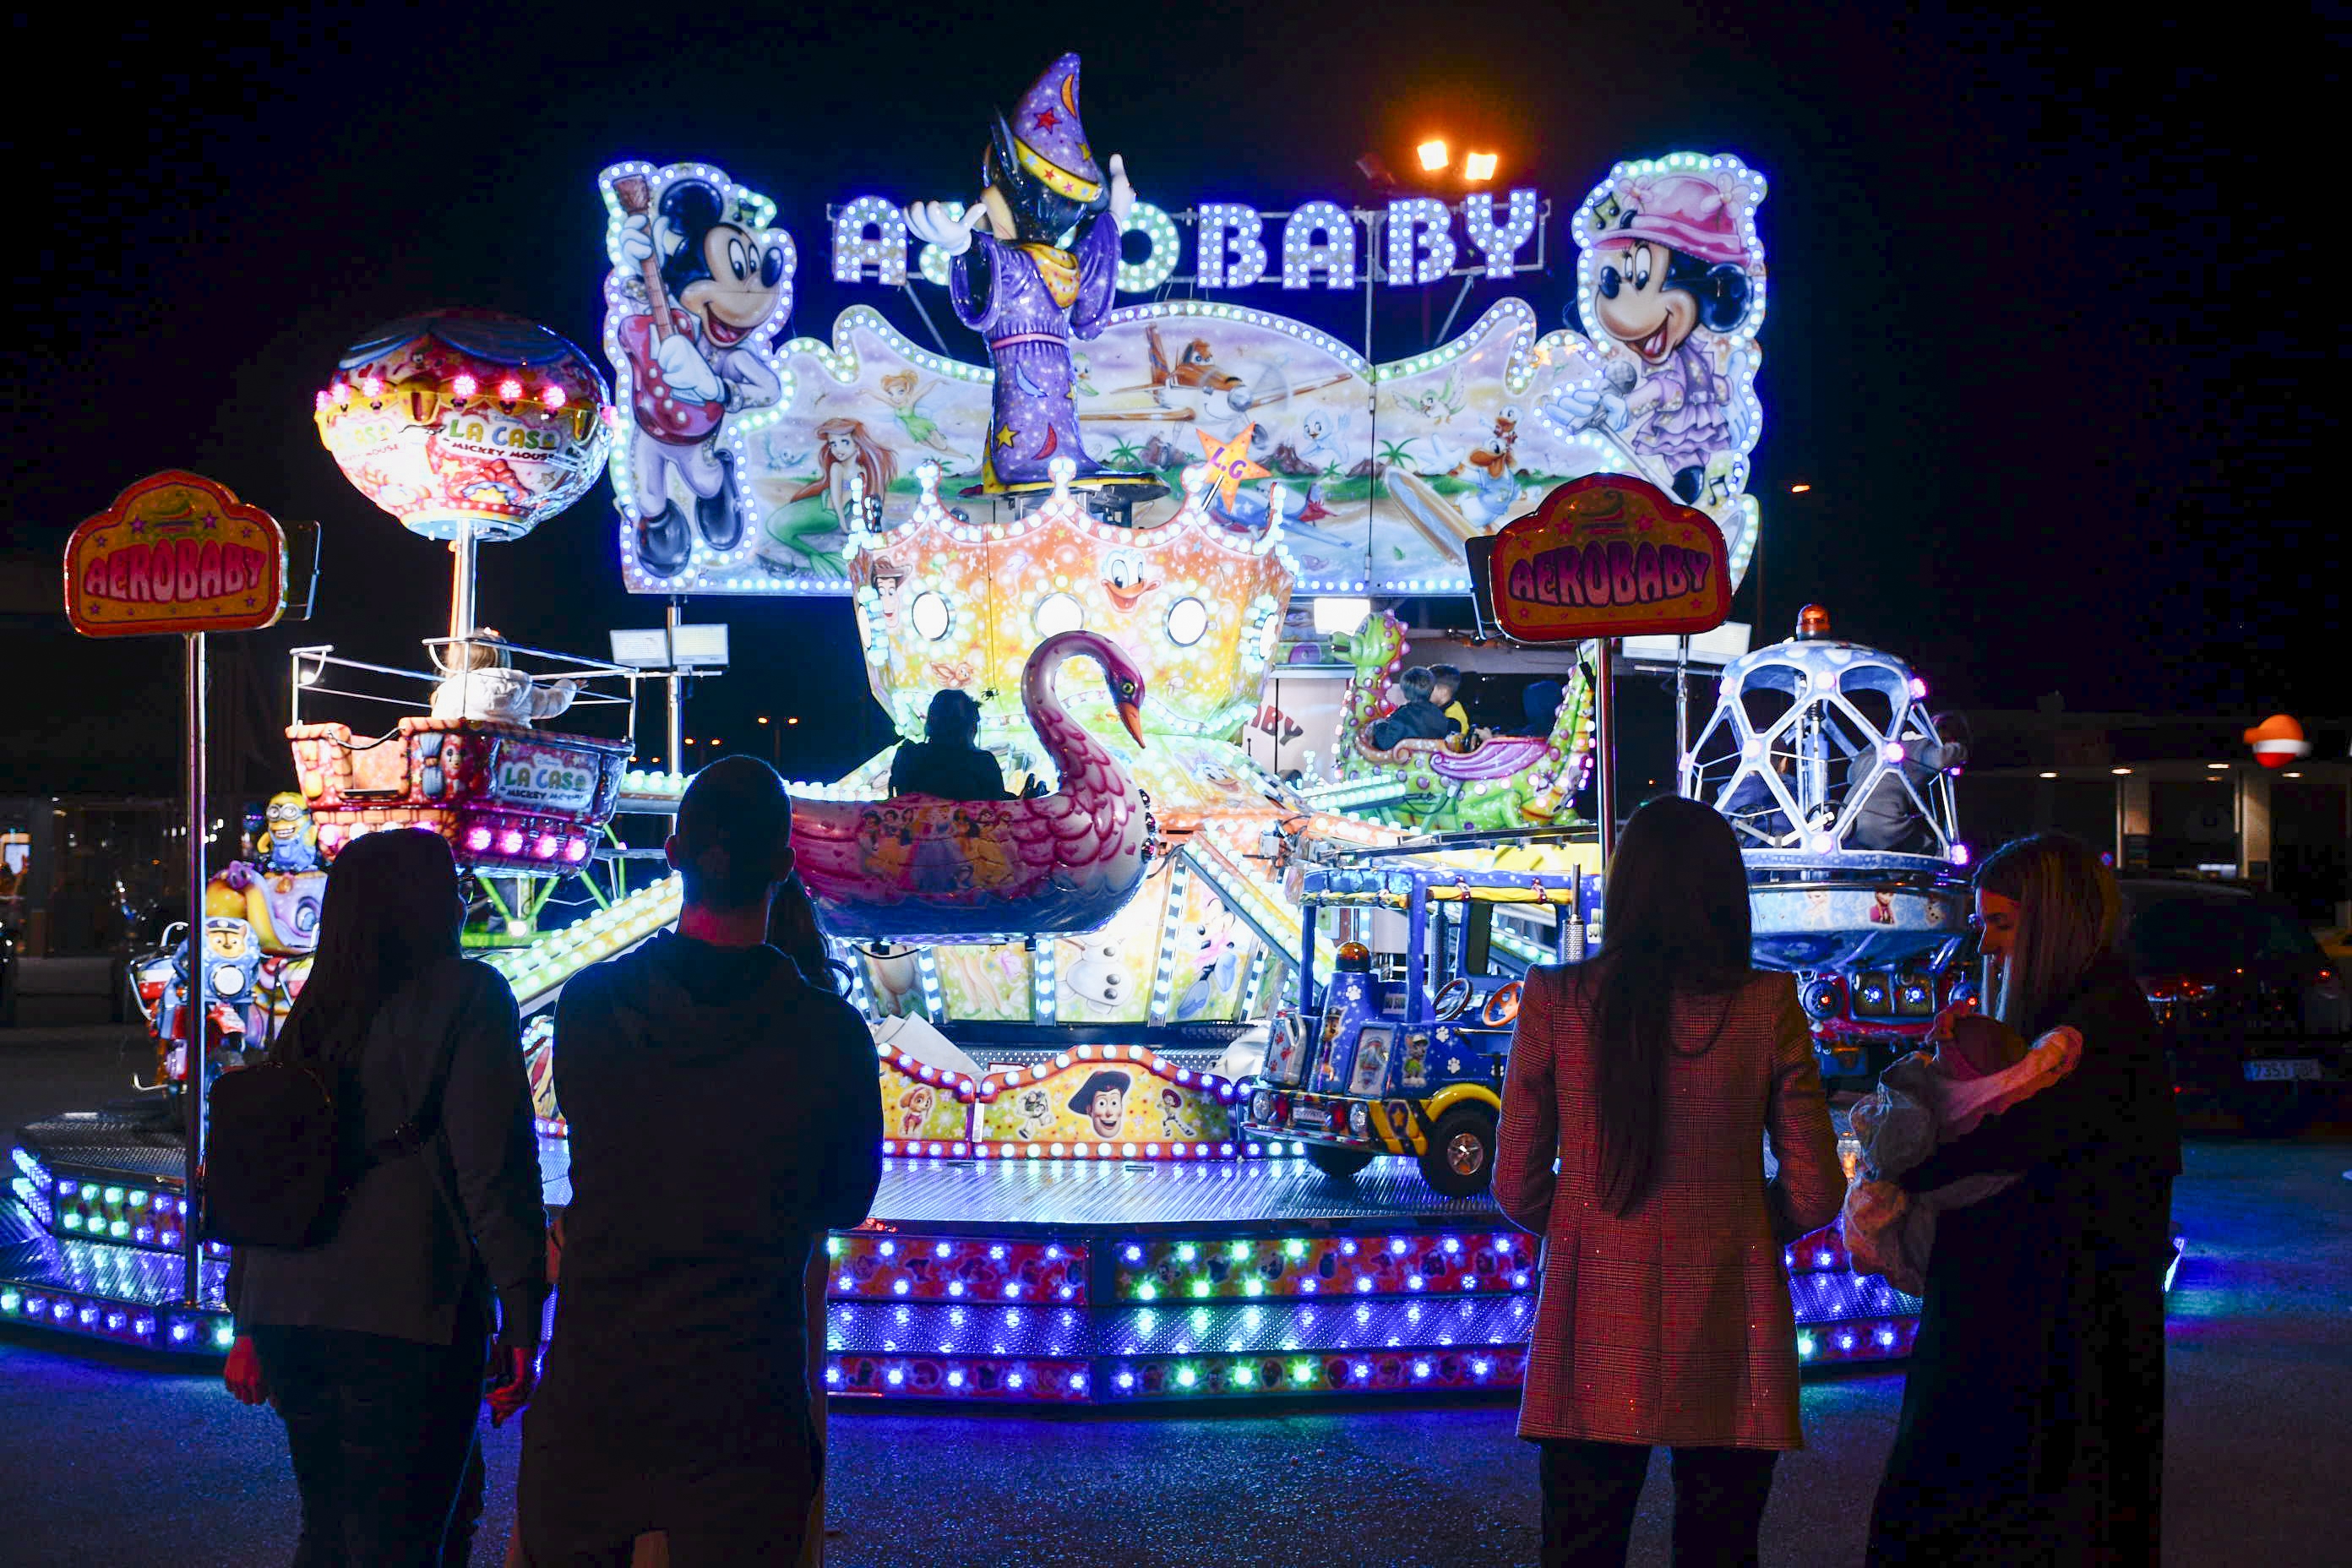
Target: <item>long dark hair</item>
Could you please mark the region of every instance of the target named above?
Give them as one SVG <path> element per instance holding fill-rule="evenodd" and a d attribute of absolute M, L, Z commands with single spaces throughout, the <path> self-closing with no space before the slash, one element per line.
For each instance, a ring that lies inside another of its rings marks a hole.
<path fill-rule="evenodd" d="M 770 908 L 766 941 L 792 960 L 806 982 L 814 988 L 838 995 L 845 991 L 851 974 L 846 966 L 830 955 L 813 902 L 797 873 L 777 886 Z"/>
<path fill-rule="evenodd" d="M 2011 841 L 1983 861 L 1973 882 L 1978 890 L 2015 900 L 2021 908 L 2011 952 L 1994 979 L 1990 1000 L 1991 1014 L 2030 1040 L 2054 1023 L 2060 1007 L 2078 991 L 2093 965 L 2114 950 L 2121 925 L 2121 898 L 2114 875 L 2087 845 L 2065 834 L 2045 833 Z"/>
<path fill-rule="evenodd" d="M 1592 998 L 1601 1203 L 1609 1213 L 1622 1217 L 1648 1193 L 1661 1142 L 1667 1054 L 1703 1055 L 1715 1039 L 1685 1053 L 1672 1039 L 1672 1007 L 1676 994 L 1727 994 L 1750 974 L 1751 922 L 1745 871 L 1734 833 L 1723 816 L 1700 801 L 1669 796 L 1645 803 L 1626 823 L 1607 873 L 1601 952 L 1575 975 L 1578 995 Z"/>
<path fill-rule="evenodd" d="M 342 849 L 329 870 L 320 919 L 320 935 L 310 974 L 288 1017 L 278 1050 L 290 1058 L 342 1065 L 352 1059 L 381 1006 L 438 961 L 457 956 L 463 911 L 457 868 L 448 843 L 430 831 L 391 828 L 368 834 Z"/>

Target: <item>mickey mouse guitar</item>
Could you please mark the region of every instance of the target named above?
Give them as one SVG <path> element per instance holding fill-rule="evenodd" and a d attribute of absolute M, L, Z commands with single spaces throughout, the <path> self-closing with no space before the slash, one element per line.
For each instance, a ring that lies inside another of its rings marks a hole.
<path fill-rule="evenodd" d="M 673 331 L 690 331 L 691 315 L 676 309 L 668 299 L 656 254 L 649 254 L 639 262 L 649 306 L 646 314 L 624 317 L 616 331 L 620 346 L 630 366 L 633 414 L 640 428 L 658 441 L 678 446 L 696 446 L 718 427 L 725 414 L 724 403 L 685 401 L 671 395 L 657 359 L 660 345 Z M 628 176 L 614 181 L 613 189 L 624 210 L 633 217 L 650 215 L 650 188 L 644 176 Z"/>

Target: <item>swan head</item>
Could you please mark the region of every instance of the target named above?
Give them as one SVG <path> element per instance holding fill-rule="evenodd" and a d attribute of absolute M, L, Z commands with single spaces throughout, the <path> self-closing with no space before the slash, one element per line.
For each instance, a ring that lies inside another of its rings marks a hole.
<path fill-rule="evenodd" d="M 1108 695 L 1125 728 L 1139 747 L 1145 744 L 1140 720 L 1140 708 L 1147 687 L 1143 672 L 1119 645 L 1108 638 L 1095 638 L 1092 645 L 1104 670 Z"/>

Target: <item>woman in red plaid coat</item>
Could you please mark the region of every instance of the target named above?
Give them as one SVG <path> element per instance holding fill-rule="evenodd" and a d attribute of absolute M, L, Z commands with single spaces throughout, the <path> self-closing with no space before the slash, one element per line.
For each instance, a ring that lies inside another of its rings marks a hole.
<path fill-rule="evenodd" d="M 1608 876 L 1601 952 L 1590 963 L 1531 975 L 1508 1069 L 1493 1193 L 1509 1219 L 1545 1239 L 1544 1276 L 1523 1394 L 1519 1436 L 1541 1444 L 1543 1563 L 1622 1565 L 1652 1447 L 1674 1449 L 1675 1563 L 1752 1563 L 1777 1453 L 1801 1447 L 1795 1331 L 1782 1246 L 1835 1216 L 1845 1187 L 1806 1021 L 1790 975 L 1753 972 L 1746 874 L 1729 826 L 1701 802 L 1665 797 L 1644 805 L 1628 821 Z M 1768 1184 L 1761 1161 L 1767 1134 L 1780 1164 Z"/>

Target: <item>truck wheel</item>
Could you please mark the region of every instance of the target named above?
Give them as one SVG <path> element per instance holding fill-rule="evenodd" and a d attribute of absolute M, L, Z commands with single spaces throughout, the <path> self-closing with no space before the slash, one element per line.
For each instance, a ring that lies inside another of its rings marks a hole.
<path fill-rule="evenodd" d="M 1308 1143 L 1307 1157 L 1317 1169 L 1333 1177 L 1351 1178 L 1368 1167 L 1374 1158 L 1372 1152 L 1318 1143 Z"/>
<path fill-rule="evenodd" d="M 1481 1106 L 1461 1104 L 1446 1111 L 1431 1128 L 1426 1152 L 1419 1157 L 1419 1167 L 1427 1183 L 1442 1194 L 1451 1197 L 1472 1197 L 1487 1190 L 1491 1181 L 1496 1138 L 1496 1124 L 1492 1115 Z"/>

